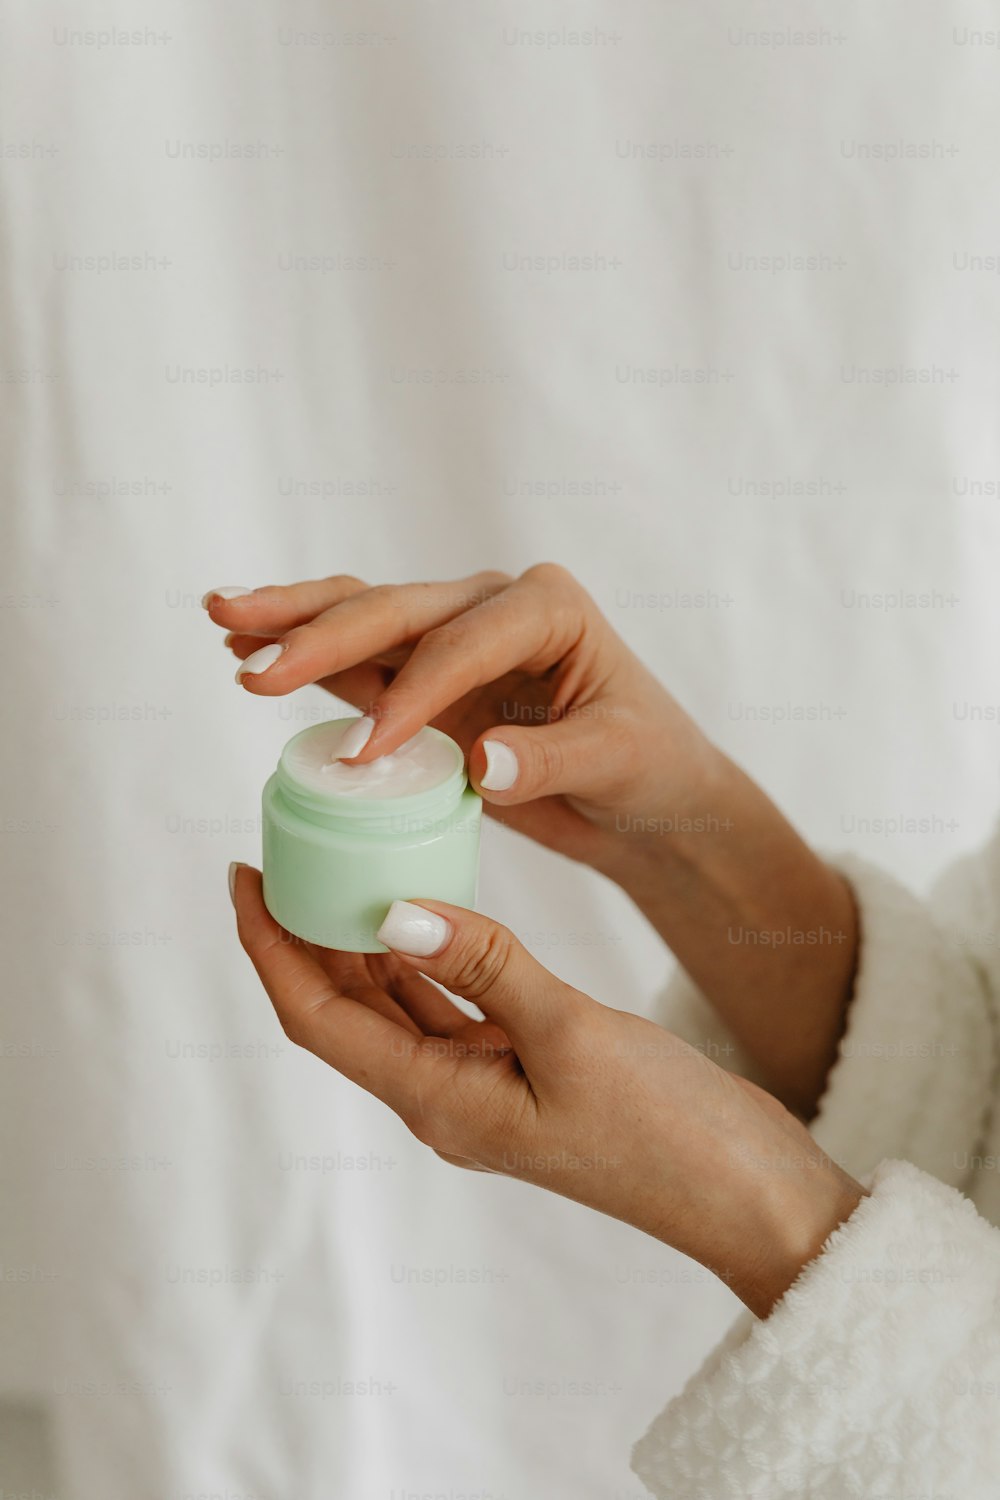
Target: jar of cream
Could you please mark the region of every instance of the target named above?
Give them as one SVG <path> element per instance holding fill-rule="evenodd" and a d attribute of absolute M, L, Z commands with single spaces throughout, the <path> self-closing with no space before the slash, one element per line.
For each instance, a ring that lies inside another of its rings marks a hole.
<path fill-rule="evenodd" d="M 321 946 L 356 952 L 386 952 L 375 934 L 393 900 L 429 897 L 469 907 L 475 904 L 482 802 L 468 783 L 462 750 L 450 737 L 428 726 L 394 752 L 359 767 L 336 759 L 339 742 L 356 719 L 344 718 L 315 724 L 295 735 L 286 745 L 263 794 L 263 896 L 270 914 L 292 934 Z"/>

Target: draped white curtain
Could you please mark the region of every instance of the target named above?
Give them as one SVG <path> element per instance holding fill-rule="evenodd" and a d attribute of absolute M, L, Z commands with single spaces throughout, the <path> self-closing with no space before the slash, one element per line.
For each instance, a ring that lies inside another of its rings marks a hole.
<path fill-rule="evenodd" d="M 919 882 L 980 837 L 993 812 L 1000 754 L 997 566 L 1000 54 L 997 5 L 781 4 L 328 3 L 306 0 L 106 0 L 100 7 L 5 0 L 0 58 L 4 701 L 0 858 L 7 957 L 0 1015 L 2 1395 L 47 1413 L 60 1485 L 77 1500 L 198 1495 L 284 1497 L 542 1494 L 596 1500 L 637 1496 L 627 1447 L 728 1322 L 731 1295 L 664 1247 L 528 1187 L 453 1172 L 411 1141 L 395 1118 L 285 1042 L 236 942 L 224 878 L 230 858 L 258 858 L 258 793 L 285 738 L 326 706 L 315 690 L 285 704 L 243 696 L 198 598 L 210 584 L 277 582 L 342 570 L 389 582 L 563 560 L 682 700 L 824 845 L 865 850 Z M 485 841 L 481 902 L 571 982 L 618 1006 L 651 1008 L 669 958 L 613 888 L 492 827 Z"/>

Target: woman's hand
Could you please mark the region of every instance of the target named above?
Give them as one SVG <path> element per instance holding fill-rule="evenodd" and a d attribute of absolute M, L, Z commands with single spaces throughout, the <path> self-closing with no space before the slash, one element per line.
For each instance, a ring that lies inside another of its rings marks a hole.
<path fill-rule="evenodd" d="M 562 567 L 542 563 L 515 579 L 491 571 L 454 582 L 373 587 L 347 576 L 255 590 L 213 589 L 203 599 L 212 620 L 226 627 L 244 689 L 261 696 L 281 696 L 314 681 L 366 712 L 354 732 L 357 764 L 391 751 L 428 722 L 456 738 L 467 754 L 470 779 L 495 817 L 550 847 L 601 870 L 631 896 L 764 1071 L 777 1096 L 807 1117 L 812 1113 L 837 1048 L 855 970 L 858 934 L 853 898 L 844 881 L 809 849 L 762 791 L 714 746 L 616 634 L 579 583 Z"/>
<path fill-rule="evenodd" d="M 392 751 L 429 722 L 457 740 L 467 755 L 470 779 L 492 814 L 538 841 L 612 874 L 647 850 L 661 851 L 663 829 L 697 817 L 717 754 L 691 720 L 617 635 L 582 586 L 561 566 L 542 563 L 515 579 L 490 571 L 452 582 L 370 587 L 346 576 L 233 594 L 231 590 L 211 591 L 204 601 L 212 619 L 229 630 L 228 645 L 242 662 L 237 679 L 251 693 L 275 697 L 314 682 L 366 712 L 355 731 L 353 761 L 359 765 Z"/>
<path fill-rule="evenodd" d="M 803 1127 L 768 1094 L 720 1069 L 703 1055 L 647 1020 L 606 1007 L 561 982 L 536 962 L 508 931 L 483 917 L 440 902 L 394 902 L 378 935 L 392 952 L 366 956 L 322 950 L 293 938 L 275 923 L 264 906 L 258 872 L 236 865 L 232 884 L 240 935 L 288 1036 L 388 1104 L 419 1139 L 450 1160 L 530 1181 L 627 1222 L 712 1268 L 760 1316 L 765 1314 L 863 1197 L 861 1189 L 819 1150 Z M 486 1019 L 470 1020 L 430 980 L 477 1004 Z"/>

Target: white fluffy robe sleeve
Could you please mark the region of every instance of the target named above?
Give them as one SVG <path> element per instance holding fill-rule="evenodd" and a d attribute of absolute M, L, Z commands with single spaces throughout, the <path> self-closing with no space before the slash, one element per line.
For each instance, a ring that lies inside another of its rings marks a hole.
<path fill-rule="evenodd" d="M 997 1218 L 999 1154 L 981 1155 L 994 1136 L 997 976 L 972 943 L 954 940 L 958 922 L 968 932 L 995 933 L 1000 907 L 994 892 L 997 845 L 955 871 L 939 891 L 934 912 L 886 876 L 851 859 L 838 862 L 857 894 L 862 926 L 861 963 L 845 1034 L 812 1130 L 823 1147 L 871 1190 L 764 1322 L 745 1316 L 634 1449 L 634 1469 L 655 1496 L 673 1500 L 769 1500 L 793 1496 L 821 1500 L 904 1500 L 994 1500 L 1000 1492 L 1000 1233 L 959 1187 Z M 698 1044 L 724 1045 L 736 1070 L 751 1072 L 690 981 L 679 975 L 668 990 L 665 1022 Z"/>

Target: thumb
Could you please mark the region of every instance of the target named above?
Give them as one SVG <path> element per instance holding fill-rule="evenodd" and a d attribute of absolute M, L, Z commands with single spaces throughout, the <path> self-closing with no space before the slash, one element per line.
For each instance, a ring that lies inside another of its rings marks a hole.
<path fill-rule="evenodd" d="M 543 1041 L 573 1013 L 587 1003 L 587 998 L 546 970 L 505 926 L 464 908 L 437 901 L 396 901 L 392 903 L 377 935 L 387 948 L 412 962 L 418 970 L 457 995 L 471 1001 L 505 1030 L 514 1045 Z"/>
<path fill-rule="evenodd" d="M 593 797 L 622 784 L 632 772 L 636 744 L 628 722 L 612 723 L 608 717 L 586 718 L 581 714 L 531 728 L 504 725 L 485 731 L 471 747 L 469 758 L 470 780 L 486 801 L 508 806 L 562 793 Z"/>

